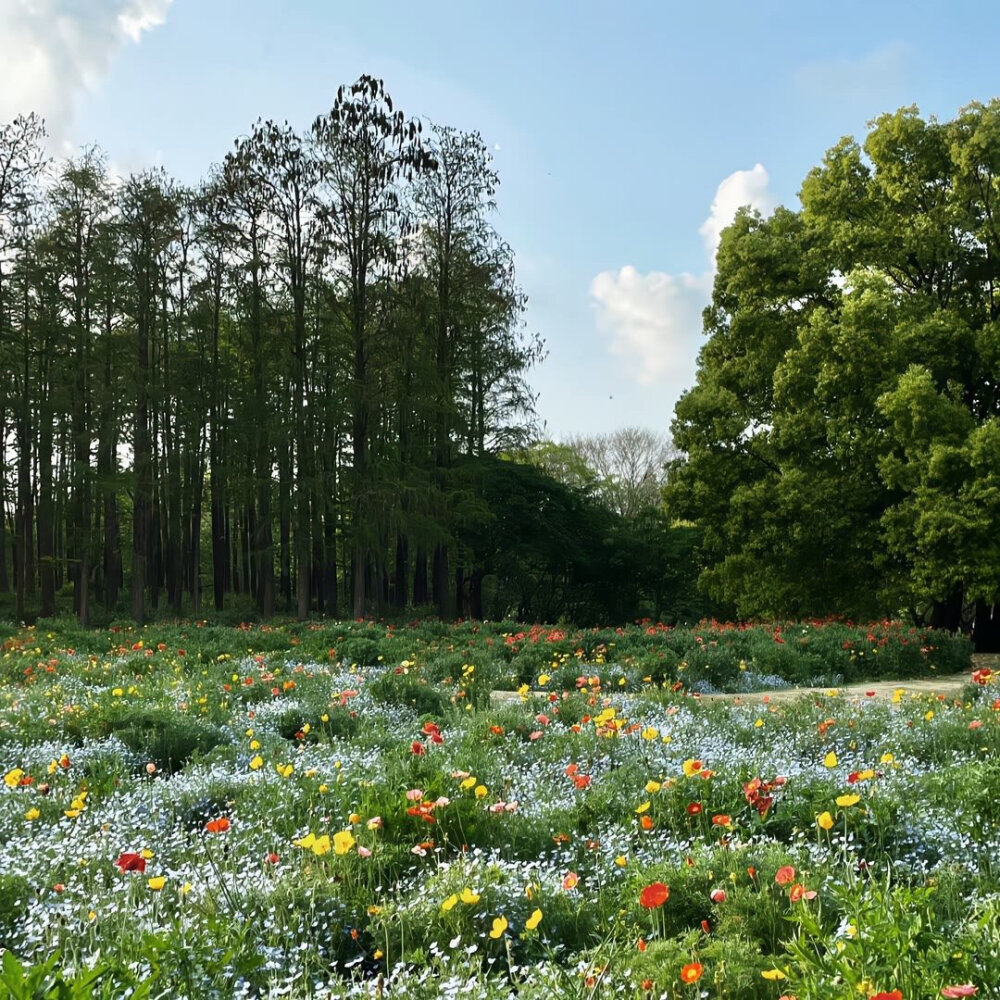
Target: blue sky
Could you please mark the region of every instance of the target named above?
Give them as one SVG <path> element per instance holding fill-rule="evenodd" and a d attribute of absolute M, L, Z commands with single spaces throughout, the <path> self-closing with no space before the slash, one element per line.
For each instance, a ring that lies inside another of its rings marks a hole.
<path fill-rule="evenodd" d="M 121 172 L 159 163 L 182 181 L 195 182 L 260 115 L 305 126 L 329 107 L 337 87 L 366 72 L 383 78 L 395 102 L 408 114 L 482 133 L 501 176 L 496 227 L 516 251 L 520 283 L 528 296 L 527 324 L 546 339 L 549 357 L 531 376 L 549 437 L 593 434 L 631 425 L 667 430 L 677 396 L 693 382 L 702 309 L 710 297 L 714 241 L 739 204 L 795 206 L 803 176 L 842 135 L 863 135 L 868 119 L 910 103 L 945 120 L 970 100 L 988 100 L 1000 93 L 995 53 L 1000 50 L 1000 22 L 989 2 L 738 2 L 512 0 L 489 4 L 475 0 L 359 0 L 284 0 L 0 0 L 0 121 L 34 108 L 47 116 L 55 152 L 96 141 Z"/>

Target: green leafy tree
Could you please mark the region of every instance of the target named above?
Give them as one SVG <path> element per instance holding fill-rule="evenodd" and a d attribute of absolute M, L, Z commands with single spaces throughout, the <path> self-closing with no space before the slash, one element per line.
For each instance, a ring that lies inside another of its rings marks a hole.
<path fill-rule="evenodd" d="M 994 516 L 991 451 L 997 412 L 997 309 L 995 289 L 1000 251 L 994 219 L 1000 159 L 1000 104 L 970 105 L 952 122 L 925 120 L 911 107 L 875 120 L 863 144 L 843 139 L 803 182 L 801 212 L 780 209 L 767 221 L 744 212 L 723 236 L 697 384 L 678 404 L 673 433 L 686 458 L 674 464 L 668 494 L 673 508 L 699 517 L 711 562 L 701 581 L 710 593 L 735 602 L 741 614 L 879 614 L 906 607 L 938 624 L 959 625 L 964 607 L 975 606 L 977 642 L 988 643 L 1000 595 L 1000 569 L 985 528 Z"/>

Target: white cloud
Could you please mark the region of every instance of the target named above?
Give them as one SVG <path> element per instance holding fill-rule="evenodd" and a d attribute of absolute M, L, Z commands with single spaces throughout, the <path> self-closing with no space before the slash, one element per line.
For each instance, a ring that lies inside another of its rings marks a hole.
<path fill-rule="evenodd" d="M 775 208 L 775 201 L 768 189 L 768 173 L 760 163 L 751 170 L 740 170 L 729 175 L 717 187 L 708 216 L 698 231 L 704 240 L 708 265 L 700 274 L 683 273 L 678 275 L 655 271 L 642 275 L 631 265 L 598 274 L 591 283 L 590 292 L 597 306 L 599 324 L 610 333 L 610 352 L 623 358 L 636 381 L 642 385 L 661 384 L 665 393 L 675 398 L 694 381 L 697 353 L 701 342 L 702 312 L 710 301 L 715 269 L 715 256 L 722 230 L 731 223 L 740 207 L 748 205 L 766 215 Z"/>
<path fill-rule="evenodd" d="M 768 189 L 769 177 L 764 167 L 759 163 L 750 170 L 738 170 L 726 177 L 718 186 L 711 205 L 710 214 L 698 231 L 704 239 L 713 266 L 722 231 L 733 221 L 739 208 L 748 205 L 767 215 L 776 207 L 776 202 Z"/>
<path fill-rule="evenodd" d="M 163 23 L 172 0 L 4 0 L 0 8 L 0 121 L 8 121 L 19 115 L 35 111 L 45 118 L 53 144 L 62 144 L 71 138 L 70 129 L 79 97 L 97 88 L 107 72 L 113 56 L 123 45 L 139 42 L 143 34 Z"/>
<path fill-rule="evenodd" d="M 642 275 L 630 264 L 618 270 L 602 272 L 593 279 L 590 292 L 599 305 L 601 322 L 611 330 L 611 352 L 624 358 L 639 383 L 645 385 L 662 382 L 678 392 L 693 379 L 701 327 L 701 313 L 711 294 L 711 272 L 698 276 L 688 274 L 674 275 L 658 272 Z"/>

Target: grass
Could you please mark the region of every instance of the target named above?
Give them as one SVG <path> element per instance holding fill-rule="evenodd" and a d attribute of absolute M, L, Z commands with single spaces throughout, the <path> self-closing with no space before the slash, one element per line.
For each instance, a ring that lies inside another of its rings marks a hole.
<path fill-rule="evenodd" d="M 1000 740 L 1000 687 L 989 671 L 956 698 L 816 696 L 767 704 L 703 703 L 689 696 L 704 685 L 696 650 L 704 646 L 712 687 L 747 688 L 746 676 L 788 675 L 848 679 L 860 659 L 927 676 L 969 664 L 967 645 L 885 623 L 858 629 L 827 622 L 741 630 L 711 623 L 685 633 L 648 626 L 599 632 L 435 623 L 398 629 L 368 622 L 228 628 L 193 623 L 87 632 L 62 621 L 7 631 L 0 668 L 0 983 L 10 997 L 634 997 L 805 998 L 938 997 L 943 989 L 974 984 L 980 997 L 1000 997 Z M 670 888 L 667 900 L 645 907 L 657 883 Z M 501 704 L 489 697 L 495 687 L 521 690 Z"/>

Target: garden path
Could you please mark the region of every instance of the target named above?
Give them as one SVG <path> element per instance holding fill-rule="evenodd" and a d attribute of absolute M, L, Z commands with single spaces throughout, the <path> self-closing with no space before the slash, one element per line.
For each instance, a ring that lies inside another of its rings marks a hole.
<path fill-rule="evenodd" d="M 970 681 L 969 671 L 932 678 L 907 679 L 899 681 L 881 680 L 845 685 L 836 688 L 822 687 L 793 687 L 771 690 L 764 690 L 747 694 L 725 693 L 693 696 L 704 702 L 727 701 L 736 704 L 758 703 L 764 701 L 788 701 L 802 697 L 841 696 L 847 698 L 870 698 L 891 697 L 900 689 L 907 695 L 935 697 L 957 697 Z M 973 669 L 987 668 L 996 671 L 1000 670 L 1000 654 L 973 654 Z M 502 703 L 518 699 L 518 693 L 507 691 L 493 691 L 494 701 Z"/>

